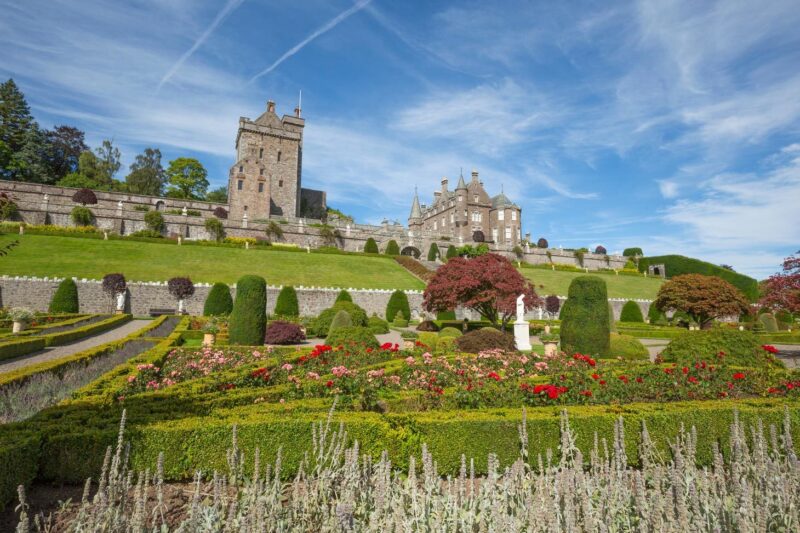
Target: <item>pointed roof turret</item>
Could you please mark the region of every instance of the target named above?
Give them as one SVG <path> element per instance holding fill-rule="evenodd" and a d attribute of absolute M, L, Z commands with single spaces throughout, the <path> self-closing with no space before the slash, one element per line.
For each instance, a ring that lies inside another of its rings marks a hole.
<path fill-rule="evenodd" d="M 463 189 L 467 189 L 467 186 L 464 180 L 463 173 L 462 171 L 458 183 L 456 187 L 456 190 Z"/>
<path fill-rule="evenodd" d="M 410 218 L 421 218 L 422 215 L 416 187 L 415 188 L 415 192 L 410 215 L 409 219 Z"/>

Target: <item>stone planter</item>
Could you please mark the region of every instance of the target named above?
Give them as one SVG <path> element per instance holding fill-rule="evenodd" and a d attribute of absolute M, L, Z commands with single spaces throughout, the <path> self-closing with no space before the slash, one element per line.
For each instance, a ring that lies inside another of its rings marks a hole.
<path fill-rule="evenodd" d="M 213 346 L 215 342 L 216 338 L 216 335 L 212 333 L 205 333 L 203 337 L 202 345 L 205 346 Z"/>
<path fill-rule="evenodd" d="M 546 334 L 550 334 L 551 332 L 551 328 L 549 324 L 546 324 L 544 327 L 544 333 Z"/>
<path fill-rule="evenodd" d="M 547 357 L 553 357 L 557 355 L 558 349 L 558 341 L 544 341 L 544 355 Z"/>
<path fill-rule="evenodd" d="M 21 332 L 26 329 L 27 324 L 25 322 L 19 321 L 14 321 L 12 327 L 12 333 L 16 334 Z"/>

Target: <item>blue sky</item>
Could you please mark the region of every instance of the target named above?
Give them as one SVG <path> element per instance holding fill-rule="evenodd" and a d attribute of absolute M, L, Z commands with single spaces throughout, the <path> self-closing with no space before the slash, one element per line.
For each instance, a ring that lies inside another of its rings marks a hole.
<path fill-rule="evenodd" d="M 800 10 L 793 1 L 529 2 L 472 2 L 360 0 L 233 0 L 107 1 L 27 0 L 23 2 L 0 1 L 0 76 L 18 81 L 41 125 L 72 124 L 85 130 L 91 146 L 111 137 L 121 147 L 126 165 L 145 146 L 159 147 L 167 159 L 191 155 L 206 164 L 213 185 L 223 185 L 233 158 L 238 116 L 258 117 L 271 97 L 281 113 L 291 113 L 301 89 L 305 119 L 304 186 L 327 190 L 329 203 L 367 223 L 387 218 L 406 221 L 415 184 L 426 201 L 445 175 L 452 180 L 476 167 L 492 195 L 501 189 L 523 207 L 523 230 L 563 247 L 605 245 L 611 252 L 638 245 L 648 254 L 679 253 L 733 266 L 760 279 L 775 271 L 783 258 L 800 248 Z"/>

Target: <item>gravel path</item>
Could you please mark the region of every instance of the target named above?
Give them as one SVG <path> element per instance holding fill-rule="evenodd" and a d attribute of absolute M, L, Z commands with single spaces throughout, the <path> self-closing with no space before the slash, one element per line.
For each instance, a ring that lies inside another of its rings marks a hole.
<path fill-rule="evenodd" d="M 54 347 L 0 363 L 0 374 L 11 371 L 30 365 L 49 361 L 61 358 L 116 340 L 123 338 L 151 323 L 151 319 L 145 320 L 132 320 L 118 327 L 73 343 Z"/>

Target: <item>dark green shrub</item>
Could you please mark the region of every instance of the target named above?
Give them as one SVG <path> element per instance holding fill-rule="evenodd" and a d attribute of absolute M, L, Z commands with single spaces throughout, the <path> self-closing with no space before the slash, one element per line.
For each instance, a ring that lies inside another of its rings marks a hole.
<path fill-rule="evenodd" d="M 347 311 L 350 315 L 353 325 L 366 327 L 368 324 L 368 317 L 366 311 L 357 305 L 350 302 L 338 302 L 331 307 L 321 312 L 319 316 L 314 320 L 312 328 L 315 334 L 320 337 L 327 335 L 332 322 L 338 311 L 343 310 Z"/>
<path fill-rule="evenodd" d="M 396 314 L 402 310 L 403 317 L 407 319 L 411 316 L 409 303 L 405 292 L 396 289 L 392 294 L 387 304 L 386 313 L 386 321 L 393 322 Z"/>
<path fill-rule="evenodd" d="M 759 320 L 764 326 L 765 332 L 770 333 L 776 332 L 779 330 L 777 322 L 775 316 L 771 313 L 764 313 L 759 316 Z"/>
<path fill-rule="evenodd" d="M 791 313 L 785 310 L 781 310 L 775 313 L 775 317 L 778 323 L 779 330 L 786 330 L 793 326 L 794 319 Z"/>
<path fill-rule="evenodd" d="M 434 241 L 430 246 L 428 251 L 427 258 L 428 261 L 434 261 L 438 259 L 440 254 L 438 246 Z"/>
<path fill-rule="evenodd" d="M 446 257 L 447 259 L 451 259 L 458 256 L 458 252 L 457 248 L 453 245 L 450 245 L 446 253 Z"/>
<path fill-rule="evenodd" d="M 335 303 L 342 302 L 351 302 L 353 301 L 351 296 L 347 290 L 343 289 L 338 293 Z"/>
<path fill-rule="evenodd" d="M 450 310 L 452 311 L 441 311 L 437 313 L 437 320 L 457 320 L 456 316 L 455 311 Z"/>
<path fill-rule="evenodd" d="M 262 345 L 265 337 L 266 323 L 266 304 L 267 300 L 266 283 L 263 277 L 254 275 L 244 275 L 237 282 L 236 296 L 229 322 L 229 344 L 234 345 L 247 345 L 251 346 Z"/>
<path fill-rule="evenodd" d="M 456 328 L 452 327 L 444 327 L 439 333 L 439 337 L 448 337 L 457 338 L 463 335 L 462 331 Z"/>
<path fill-rule="evenodd" d="M 640 258 L 638 267 L 641 272 L 646 272 L 650 265 L 664 264 L 667 277 L 671 278 L 683 274 L 689 274 L 694 273 L 719 277 L 735 286 L 742 291 L 749 300 L 756 301 L 759 296 L 758 282 L 753 278 L 721 267 L 707 262 L 679 255 L 667 255 L 663 256 Z"/>
<path fill-rule="evenodd" d="M 355 326 L 349 326 L 335 329 L 326 339 L 326 344 L 335 347 L 341 346 L 348 347 L 353 346 L 377 349 L 381 346 L 372 332 L 367 327 Z"/>
<path fill-rule="evenodd" d="M 276 301 L 276 305 L 273 314 L 284 317 L 295 317 L 299 316 L 299 305 L 296 292 L 293 286 L 284 286 L 279 293 Z"/>
<path fill-rule="evenodd" d="M 232 312 L 233 306 L 233 300 L 230 293 L 230 289 L 227 284 L 218 282 L 213 285 L 206 298 L 204 305 L 203 316 L 219 316 L 228 315 Z"/>
<path fill-rule="evenodd" d="M 395 327 L 407 327 L 409 324 L 409 322 L 402 311 L 398 311 L 393 319 L 392 324 Z"/>
<path fill-rule="evenodd" d="M 718 327 L 707 330 L 695 331 L 686 331 L 670 342 L 666 349 L 662 353 L 662 359 L 667 362 L 675 362 L 682 366 L 688 366 L 700 361 L 714 362 L 718 360 L 718 354 L 724 351 L 723 361 L 731 365 L 759 368 L 770 365 L 769 360 L 760 346 L 757 336 L 751 332 Z"/>
<path fill-rule="evenodd" d="M 606 285 L 602 279 L 596 276 L 585 275 L 573 278 L 568 291 L 568 298 L 562 308 L 560 333 L 562 350 L 569 354 L 579 353 L 589 355 L 604 356 L 608 354 L 610 345 L 609 308 Z"/>
<path fill-rule="evenodd" d="M 268 324 L 265 336 L 265 343 L 272 345 L 290 345 L 302 343 L 305 339 L 301 326 L 290 322 L 280 321 L 273 321 Z"/>
<path fill-rule="evenodd" d="M 613 358 L 621 357 L 626 360 L 649 360 L 649 353 L 647 349 L 639 340 L 632 336 L 612 333 L 610 337 L 610 356 Z"/>
<path fill-rule="evenodd" d="M 94 216 L 93 212 L 89 208 L 81 206 L 77 206 L 72 209 L 71 214 L 71 219 L 73 223 L 79 226 L 87 226 L 92 225 L 94 220 Z"/>
<path fill-rule="evenodd" d="M 368 319 L 368 326 L 371 332 L 375 334 L 385 334 L 390 332 L 389 323 L 377 316 L 373 316 Z"/>
<path fill-rule="evenodd" d="M 513 336 L 499 331 L 493 328 L 483 328 L 463 335 L 457 338 L 455 342 L 459 351 L 476 354 L 484 350 L 499 349 L 507 352 L 516 351 L 516 344 Z"/>
<path fill-rule="evenodd" d="M 332 320 L 328 331 L 328 335 L 337 329 L 345 327 L 349 327 L 353 325 L 352 319 L 349 313 L 342 309 L 337 312 Z"/>
<path fill-rule="evenodd" d="M 77 284 L 70 278 L 65 278 L 59 285 L 50 302 L 49 309 L 49 313 L 79 313 L 79 304 Z"/>
<path fill-rule="evenodd" d="M 371 253 L 378 254 L 379 252 L 378 246 L 375 240 L 370 236 L 365 243 L 364 248 L 364 253 Z"/>
<path fill-rule="evenodd" d="M 417 331 L 432 332 L 436 332 L 440 329 L 438 325 L 434 322 L 430 320 L 425 320 L 420 323 L 416 328 Z"/>
<path fill-rule="evenodd" d="M 400 255 L 400 249 L 398 243 L 394 240 L 390 240 L 387 244 L 386 248 L 384 252 L 385 255 Z"/>
<path fill-rule="evenodd" d="M 417 340 L 421 343 L 425 345 L 430 351 L 435 350 L 438 343 L 439 337 L 437 333 L 433 332 L 422 332 L 418 334 Z"/>
<path fill-rule="evenodd" d="M 658 310 L 656 306 L 652 302 L 649 306 L 647 315 L 649 320 L 651 324 L 653 324 L 660 319 L 666 319 L 666 317 L 662 311 Z"/>
<path fill-rule="evenodd" d="M 621 311 L 620 318 L 620 322 L 638 322 L 643 323 L 644 321 L 643 315 L 639 306 L 636 302 L 628 300 L 624 305 Z"/>
<path fill-rule="evenodd" d="M 622 255 L 626 257 L 631 257 L 638 256 L 640 257 L 644 255 L 642 249 L 638 247 L 630 247 L 632 248 L 627 248 L 623 250 L 623 254 Z"/>
<path fill-rule="evenodd" d="M 225 237 L 225 232 L 223 223 L 217 218 L 207 218 L 204 224 L 205 228 L 211 237 L 217 242 L 222 242 Z"/>
<path fill-rule="evenodd" d="M 148 211 L 144 216 L 144 221 L 148 229 L 153 232 L 160 234 L 164 232 L 166 226 L 163 215 L 158 211 Z"/>

